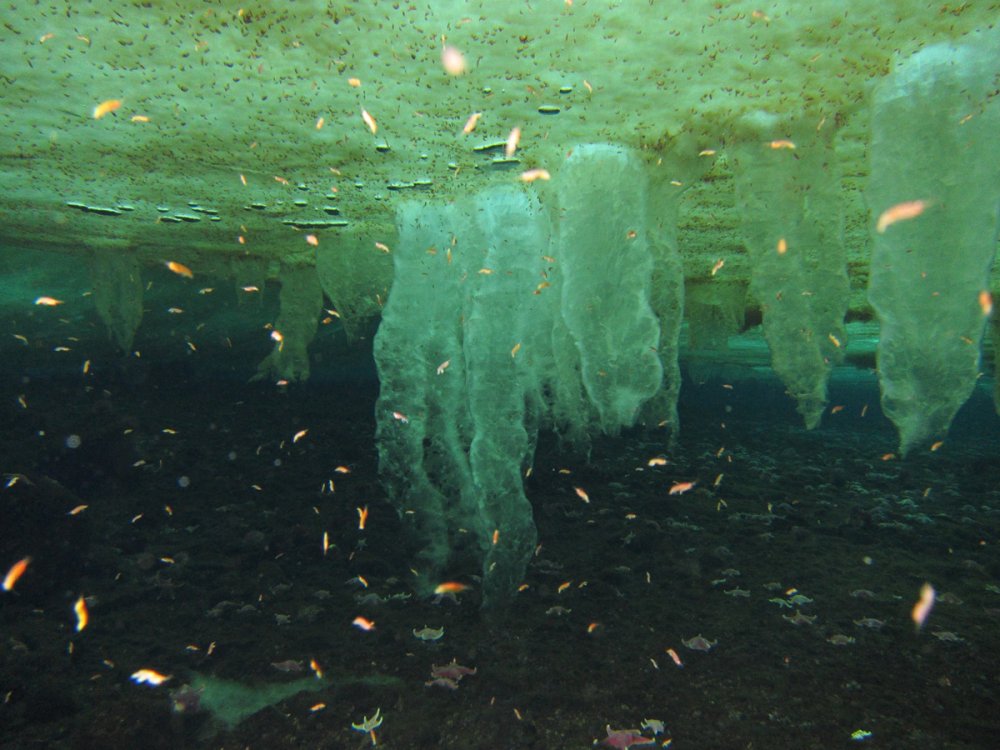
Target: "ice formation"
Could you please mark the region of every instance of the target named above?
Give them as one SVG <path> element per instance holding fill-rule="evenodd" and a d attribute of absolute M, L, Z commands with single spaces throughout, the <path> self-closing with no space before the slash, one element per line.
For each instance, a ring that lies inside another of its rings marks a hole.
<path fill-rule="evenodd" d="M 763 328 L 772 356 L 772 368 L 785 384 L 808 428 L 818 425 L 826 405 L 826 384 L 831 367 L 842 359 L 846 338 L 844 319 L 848 303 L 848 281 L 839 195 L 840 183 L 836 154 L 832 146 L 833 124 L 823 117 L 814 122 L 790 123 L 761 112 L 746 119 L 740 141 L 734 145 L 736 193 L 752 267 L 750 291 L 759 301 L 763 314 Z"/>
<path fill-rule="evenodd" d="M 560 431 L 570 443 L 586 443 L 593 429 L 612 434 L 634 423 L 642 406 L 663 388 L 662 365 L 656 352 L 661 326 L 649 303 L 652 260 L 646 238 L 646 183 L 639 158 L 618 146 L 586 145 L 575 148 L 560 177 L 587 189 L 549 193 L 550 207 L 520 188 L 496 188 L 447 206 L 410 202 L 399 207 L 394 281 L 374 345 L 381 386 L 377 410 L 380 470 L 394 503 L 413 526 L 422 548 L 418 568 L 425 590 L 440 577 L 454 552 L 464 549 L 482 559 L 485 604 L 499 602 L 514 592 L 536 541 L 531 509 L 523 488 L 523 477 L 532 460 L 538 429 L 544 425 Z"/>
<path fill-rule="evenodd" d="M 990 311 L 989 282 L 997 244 L 1000 203 L 1000 160 L 997 156 L 1000 112 L 996 81 L 1000 78 L 1000 33 L 995 32 L 964 45 L 938 45 L 926 48 L 902 63 L 876 90 L 872 118 L 871 174 L 867 189 L 875 225 L 869 296 L 881 324 L 878 363 L 883 409 L 899 430 L 901 453 L 944 435 L 956 413 L 970 395 L 979 376 L 980 351 L 986 319 Z M 892 215 L 903 219 L 890 224 Z"/>

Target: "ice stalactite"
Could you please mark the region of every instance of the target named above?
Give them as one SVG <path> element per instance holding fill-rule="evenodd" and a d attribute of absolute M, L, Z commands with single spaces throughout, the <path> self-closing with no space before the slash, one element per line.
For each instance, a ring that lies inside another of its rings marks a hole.
<path fill-rule="evenodd" d="M 682 379 L 679 362 L 679 343 L 685 308 L 684 270 L 677 241 L 678 210 L 684 191 L 709 168 L 711 162 L 701 157 L 693 135 L 678 140 L 646 170 L 651 176 L 646 185 L 646 222 L 652 267 L 649 303 L 659 323 L 659 340 L 655 350 L 662 370 L 661 386 L 654 396 L 643 404 L 639 419 L 648 426 L 663 427 L 669 431 L 671 443 L 678 439 L 680 426 L 677 408 Z"/>
<path fill-rule="evenodd" d="M 577 146 L 559 171 L 557 237 L 553 253 L 559 263 L 562 276 L 562 316 L 580 353 L 582 379 L 591 402 L 597 410 L 600 428 L 611 435 L 634 423 L 640 407 L 660 389 L 664 375 L 657 352 L 661 327 L 649 303 L 653 266 L 647 222 L 646 174 L 639 159 L 624 148 L 603 144 Z"/>
<path fill-rule="evenodd" d="M 315 336 L 319 317 L 322 309 L 322 293 L 315 269 L 308 267 L 296 268 L 282 268 L 279 278 L 281 285 L 279 299 L 279 313 L 272 336 L 276 342 L 270 354 L 260 363 L 253 379 L 277 378 L 292 381 L 306 380 L 309 376 L 310 370 L 308 347 Z"/>
<path fill-rule="evenodd" d="M 92 257 L 90 269 L 94 290 L 94 299 L 97 312 L 107 327 L 110 336 L 115 345 L 124 353 L 129 351 L 143 316 L 142 304 L 143 290 L 139 261 L 134 254 L 115 250 L 98 250 Z"/>
<path fill-rule="evenodd" d="M 883 409 L 898 429 L 901 453 L 945 434 L 954 416 L 971 393 L 979 374 L 980 348 L 990 301 L 986 292 L 997 241 L 1000 198 L 1000 100 L 997 96 L 997 80 L 1000 75 L 1000 32 L 992 32 L 961 46 L 939 45 L 926 48 L 900 64 L 874 93 L 872 123 L 871 171 L 867 197 L 872 212 L 874 245 L 868 295 L 881 323 L 877 357 Z"/>
<path fill-rule="evenodd" d="M 324 293 L 332 302 L 348 337 L 353 340 L 367 330 L 367 323 L 378 315 L 385 300 L 392 277 L 392 259 L 389 254 L 397 242 L 394 236 L 375 239 L 345 230 L 334 238 L 324 238 L 316 248 L 316 272 Z"/>
<path fill-rule="evenodd" d="M 770 349 L 773 369 L 786 386 L 808 428 L 818 425 L 827 401 L 827 379 L 832 366 L 842 360 L 846 337 L 844 322 L 849 290 L 840 201 L 840 177 L 832 141 L 832 122 L 818 117 L 816 122 L 784 123 L 779 118 L 761 113 L 745 120 L 740 142 L 733 146 L 737 201 L 752 269 L 750 291 L 762 307 L 764 333 Z"/>
<path fill-rule="evenodd" d="M 536 539 L 531 507 L 523 488 L 524 471 L 531 465 L 539 427 L 550 426 L 578 447 L 587 449 L 592 429 L 613 433 L 633 423 L 641 406 L 662 387 L 662 368 L 656 352 L 660 326 L 648 303 L 652 261 L 646 238 L 645 176 L 640 162 L 626 150 L 607 145 L 576 148 L 556 179 L 569 187 L 555 190 L 558 201 L 550 210 L 523 188 L 497 187 L 450 205 L 405 203 L 397 211 L 398 242 L 394 252 L 395 276 L 374 346 L 381 386 L 376 415 L 381 477 L 401 516 L 412 525 L 418 544 L 418 589 L 426 593 L 460 554 L 475 554 L 481 562 L 484 606 L 504 602 L 519 585 Z"/>
<path fill-rule="evenodd" d="M 425 594 L 441 576 L 453 553 L 465 546 L 482 559 L 484 604 L 495 604 L 509 596 L 521 579 L 536 538 L 531 509 L 522 489 L 522 472 L 531 459 L 542 404 L 541 383 L 546 344 L 545 298 L 532 294 L 546 262 L 542 258 L 548 246 L 548 221 L 536 201 L 516 190 L 495 190 L 457 205 L 402 204 L 397 213 L 399 240 L 394 254 L 395 278 L 374 345 L 381 385 L 376 414 L 381 476 L 395 505 L 412 526 L 421 549 L 418 558 L 419 587 Z"/>

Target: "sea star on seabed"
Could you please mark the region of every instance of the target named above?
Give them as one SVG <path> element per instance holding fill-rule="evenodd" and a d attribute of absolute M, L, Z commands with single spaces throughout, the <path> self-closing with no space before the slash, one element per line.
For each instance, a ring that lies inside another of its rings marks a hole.
<path fill-rule="evenodd" d="M 620 750 L 627 750 L 632 747 L 637 746 L 642 746 L 655 744 L 655 740 L 644 736 L 636 729 L 628 729 L 612 730 L 610 725 L 606 725 L 607 737 L 602 740 L 600 744 Z"/>

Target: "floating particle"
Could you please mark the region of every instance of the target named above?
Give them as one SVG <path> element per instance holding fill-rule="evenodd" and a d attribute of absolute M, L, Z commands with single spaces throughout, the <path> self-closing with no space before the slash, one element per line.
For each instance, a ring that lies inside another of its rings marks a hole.
<path fill-rule="evenodd" d="M 915 218 L 921 215 L 932 203 L 928 200 L 914 200 L 897 204 L 882 212 L 877 220 L 876 231 L 880 234 L 884 233 L 889 227 L 898 222 Z"/>
<path fill-rule="evenodd" d="M 436 367 L 436 374 L 441 375 L 446 371 L 450 364 L 450 360 L 446 360 Z"/>
<path fill-rule="evenodd" d="M 352 87 L 360 87 L 362 84 L 361 79 L 354 77 L 348 79 L 348 84 Z"/>
<path fill-rule="evenodd" d="M 510 353 L 510 354 L 512 358 L 516 357 L 516 356 L 520 350 L 522 345 L 519 341 L 512 349 Z"/>
<path fill-rule="evenodd" d="M 93 115 L 94 119 L 100 119 L 109 113 L 115 111 L 120 108 L 122 101 L 115 99 L 110 99 L 102 102 L 95 107 L 93 111 Z"/>
<path fill-rule="evenodd" d="M 147 123 L 151 120 L 148 116 L 142 115 L 133 115 L 130 119 L 131 122 L 140 123 Z"/>
<path fill-rule="evenodd" d="M 669 490 L 669 495 L 678 495 L 683 494 L 693 489 L 697 482 L 696 481 L 686 481 L 673 484 Z"/>
<path fill-rule="evenodd" d="M 76 434 L 72 434 L 67 436 L 64 443 L 67 448 L 72 449 L 76 449 L 80 447 L 82 443 L 82 440 L 80 436 Z"/>
<path fill-rule="evenodd" d="M 986 290 L 981 290 L 978 296 L 978 301 L 984 316 L 988 316 L 992 313 L 993 307 L 993 301 L 991 293 Z"/>
<path fill-rule="evenodd" d="M 137 671 L 131 675 L 131 680 L 138 684 L 148 684 L 152 686 L 158 686 L 171 679 L 171 675 L 164 675 L 154 670 L 145 668 Z"/>
<path fill-rule="evenodd" d="M 189 279 L 193 278 L 193 271 L 188 267 L 178 262 L 173 261 L 169 261 L 164 264 L 170 271 L 176 274 Z"/>
<path fill-rule="evenodd" d="M 475 112 L 469 116 L 462 130 L 463 134 L 467 135 L 473 131 L 482 116 L 482 112 Z"/>
<path fill-rule="evenodd" d="M 315 234 L 309 234 L 304 237 L 308 244 L 315 247 L 319 245 L 319 241 Z"/>
<path fill-rule="evenodd" d="M 325 118 L 321 116 L 317 120 L 315 124 L 315 129 L 318 130 L 322 129 L 325 123 Z"/>
<path fill-rule="evenodd" d="M 516 151 L 520 140 L 521 132 L 520 127 L 514 127 L 510 132 L 505 143 L 505 155 L 508 159 L 512 157 Z"/>
<path fill-rule="evenodd" d="M 51 39 L 55 36 L 53 33 L 46 33 L 39 38 L 39 43 L 43 43 Z"/>
<path fill-rule="evenodd" d="M 793 141 L 786 139 L 779 139 L 770 141 L 769 145 L 771 149 L 776 150 L 784 149 L 791 150 L 795 150 L 796 146 Z"/>
<path fill-rule="evenodd" d="M 911 616 L 918 630 L 921 628 L 929 615 L 934 604 L 936 593 L 932 585 L 925 582 L 921 589 L 920 597 L 913 607 Z"/>
<path fill-rule="evenodd" d="M 658 456 L 652 458 L 647 461 L 647 466 L 653 467 L 654 466 L 663 466 L 667 464 L 667 459 L 663 457 Z"/>
<path fill-rule="evenodd" d="M 35 305 L 48 306 L 57 306 L 65 303 L 63 301 L 52 297 L 42 296 L 37 298 L 34 302 Z"/>
<path fill-rule="evenodd" d="M 374 244 L 375 248 L 379 250 L 384 253 L 388 254 L 391 252 L 389 247 L 385 244 L 381 242 L 376 241 Z"/>
<path fill-rule="evenodd" d="M 81 595 L 74 605 L 74 610 L 77 620 L 75 628 L 77 632 L 82 632 L 82 630 L 86 628 L 89 622 L 89 615 L 86 603 L 85 598 Z"/>
<path fill-rule="evenodd" d="M 369 513 L 368 505 L 363 507 L 356 508 L 359 516 L 359 522 L 358 526 L 359 530 L 365 530 L 367 520 Z"/>
<path fill-rule="evenodd" d="M 362 616 L 357 616 L 352 623 L 355 627 L 367 632 L 375 629 L 375 623 L 372 621 Z"/>
<path fill-rule="evenodd" d="M 23 558 L 14 564 L 8 571 L 3 581 L 2 587 L 4 591 L 11 591 L 17 582 L 24 573 L 31 562 L 31 556 Z"/>
<path fill-rule="evenodd" d="M 454 76 L 461 75 L 467 71 L 467 65 L 463 54 L 456 48 L 450 45 L 443 44 L 441 56 L 442 64 L 447 74 Z"/>
<path fill-rule="evenodd" d="M 725 263 L 724 259 L 719 259 L 713 266 L 711 272 L 711 276 L 715 276 L 719 270 L 723 267 Z"/>
<path fill-rule="evenodd" d="M 583 488 L 579 487 L 574 487 L 574 490 L 577 496 L 586 503 L 590 503 L 590 499 L 588 494 Z"/>
<path fill-rule="evenodd" d="M 788 247 L 787 242 L 784 238 L 779 238 L 776 249 L 779 255 L 784 255 L 787 251 Z"/>
<path fill-rule="evenodd" d="M 374 136 L 377 132 L 377 124 L 373 116 L 364 109 L 362 109 L 361 115 L 365 123 Z"/>
<path fill-rule="evenodd" d="M 304 437 L 308 434 L 308 429 L 304 429 L 299 431 L 294 435 L 292 440 L 293 444 L 297 443 Z"/>
<path fill-rule="evenodd" d="M 450 582 L 443 582 L 436 587 L 434 592 L 435 594 L 458 593 L 468 590 L 471 586 L 458 582 L 448 581 Z"/>
<path fill-rule="evenodd" d="M 520 179 L 525 182 L 529 183 L 539 179 L 547 181 L 550 180 L 550 173 L 544 169 L 537 168 L 535 169 L 531 169 L 524 172 L 520 175 Z"/>

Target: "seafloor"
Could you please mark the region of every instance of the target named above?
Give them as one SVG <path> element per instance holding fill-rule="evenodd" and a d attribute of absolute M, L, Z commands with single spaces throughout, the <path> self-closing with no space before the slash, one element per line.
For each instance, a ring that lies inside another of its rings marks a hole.
<path fill-rule="evenodd" d="M 184 343 L 139 337 L 143 357 L 120 360 L 97 339 L 21 319 L 7 328 L 27 338 L 3 343 L 0 567 L 30 555 L 33 561 L 11 592 L 0 594 L 0 748 L 364 748 L 374 738 L 351 727 L 381 710 L 374 740 L 383 748 L 582 749 L 651 718 L 664 723 L 655 745 L 702 750 L 749 748 L 995 748 L 1000 727 L 1000 595 L 998 423 L 983 383 L 940 448 L 892 458 L 896 436 L 878 408 L 877 386 L 870 372 L 844 372 L 833 380 L 830 412 L 819 429 L 806 433 L 776 381 L 684 383 L 681 441 L 668 451 L 662 434 L 640 431 L 594 442 L 589 461 L 562 450 L 553 436 L 543 435 L 527 486 L 541 542 L 525 576 L 528 586 L 504 611 L 482 614 L 473 564 L 457 560 L 451 576 L 473 586 L 454 601 L 407 598 L 411 549 L 378 481 L 373 411 L 377 386 L 362 347 L 342 356 L 320 342 L 311 383 L 284 388 L 246 381 L 268 345 L 216 341 L 187 356 L 158 357 Z M 476 670 L 452 688 L 431 682 L 431 668 L 454 660 Z M 910 613 L 925 581 L 937 590 L 936 604 L 920 632 Z M 171 677 L 160 687 L 133 683 L 129 676 L 146 667 Z M 84 596 L 90 622 L 77 633 L 73 604 Z M 439 642 L 419 641 L 412 632 L 427 626 L 446 631 Z M 311 689 L 280 700 L 281 686 L 298 681 Z M 683 645 L 698 634 L 715 644 L 708 652 Z M 685 494 L 667 495 L 680 480 L 698 482 Z M 367 633 L 351 624 L 359 615 L 376 623 Z M 370 510 L 365 530 L 358 530 L 358 506 Z"/>

